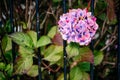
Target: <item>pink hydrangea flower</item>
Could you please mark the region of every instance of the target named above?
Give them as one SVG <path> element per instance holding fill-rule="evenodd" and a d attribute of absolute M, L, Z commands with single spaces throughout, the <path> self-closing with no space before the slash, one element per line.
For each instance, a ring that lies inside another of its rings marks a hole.
<path fill-rule="evenodd" d="M 97 25 L 95 16 L 92 15 L 91 12 L 88 12 L 87 9 L 82 9 L 84 10 L 80 9 L 72 9 L 70 10 L 68 11 L 70 12 L 63 14 L 64 15 L 60 16 L 60 20 L 58 21 L 58 25 L 59 31 L 62 36 L 62 37 L 65 41 L 66 39 L 68 43 L 72 42 L 76 42 L 80 44 L 81 45 L 88 45 L 91 41 L 95 34 L 97 29 L 98 29 L 98 23 Z"/>

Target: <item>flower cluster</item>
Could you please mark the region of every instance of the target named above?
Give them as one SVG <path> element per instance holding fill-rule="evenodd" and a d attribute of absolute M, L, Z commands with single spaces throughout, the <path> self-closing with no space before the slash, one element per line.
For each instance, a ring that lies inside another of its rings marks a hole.
<path fill-rule="evenodd" d="M 96 22 L 96 18 L 90 13 L 92 12 L 88 12 L 87 9 L 82 9 L 84 10 L 80 9 L 70 9 L 68 13 L 64 14 L 61 16 L 60 15 L 60 20 L 58 22 L 58 27 L 63 39 L 66 40 L 67 40 L 68 43 L 72 42 L 76 42 L 80 44 L 81 45 L 88 45 L 91 41 L 96 32 L 96 31 L 98 28 L 98 24 Z"/>

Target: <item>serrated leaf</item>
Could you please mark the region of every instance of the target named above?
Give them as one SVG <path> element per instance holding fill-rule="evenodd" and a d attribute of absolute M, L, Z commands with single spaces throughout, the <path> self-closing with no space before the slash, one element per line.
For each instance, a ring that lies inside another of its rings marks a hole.
<path fill-rule="evenodd" d="M 76 66 L 74 67 L 70 70 L 70 80 L 82 80 L 82 75 L 83 77 L 82 72 L 79 67 Z"/>
<path fill-rule="evenodd" d="M 14 42 L 18 44 L 18 45 L 25 46 L 32 48 L 33 47 L 33 43 L 30 37 L 26 34 L 22 32 L 17 32 L 10 35 L 10 36 Z"/>
<path fill-rule="evenodd" d="M 38 75 L 38 65 L 33 65 L 29 70 L 27 73 L 28 76 L 35 77 Z"/>
<path fill-rule="evenodd" d="M 26 56 L 25 58 L 21 58 L 20 56 L 19 60 L 18 58 L 16 62 L 18 63 L 14 66 L 15 72 L 15 74 L 23 74 L 27 73 L 27 71 L 31 68 L 33 63 L 33 59 L 32 56 Z"/>
<path fill-rule="evenodd" d="M 78 44 L 77 43 L 73 43 L 73 42 L 69 44 L 66 48 L 67 53 L 69 58 L 74 57 L 72 56 L 77 56 L 79 54 L 79 50 L 80 48 Z"/>
<path fill-rule="evenodd" d="M 94 56 L 95 54 L 94 59 L 94 65 L 99 65 L 102 61 L 104 57 L 103 52 L 99 51 L 94 51 Z"/>
<path fill-rule="evenodd" d="M 7 36 L 9 35 L 5 35 L 2 40 L 2 47 L 3 51 L 6 51 L 4 52 L 11 50 L 12 48 L 12 44 L 11 39 Z"/>
<path fill-rule="evenodd" d="M 53 26 L 50 30 L 47 35 L 48 36 L 51 38 L 53 38 L 55 35 L 57 31 L 57 26 Z"/>
<path fill-rule="evenodd" d="M 41 36 L 37 43 L 37 48 L 40 47 L 50 44 L 51 42 L 50 38 L 47 36 Z"/>
<path fill-rule="evenodd" d="M 55 62 L 56 62 L 61 59 L 62 55 L 63 47 L 61 46 L 56 46 L 52 45 L 50 46 L 49 46 L 46 50 L 44 54 L 44 59 L 48 61 Z"/>
<path fill-rule="evenodd" d="M 29 35 L 33 42 L 34 46 L 35 47 L 36 47 L 37 41 L 37 33 L 34 31 L 28 31 L 27 34 Z"/>

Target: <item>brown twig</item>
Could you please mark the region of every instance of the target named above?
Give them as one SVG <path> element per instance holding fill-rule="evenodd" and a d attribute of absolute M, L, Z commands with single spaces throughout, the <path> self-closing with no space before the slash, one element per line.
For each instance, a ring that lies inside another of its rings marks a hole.
<path fill-rule="evenodd" d="M 107 64 L 115 66 L 115 62 L 113 62 L 103 61 L 103 65 Z"/>
<path fill-rule="evenodd" d="M 29 9 L 28 5 L 28 3 L 29 5 L 28 0 L 26 0 L 26 6 L 25 17 L 25 21 L 27 21 L 28 17 L 28 7 Z"/>
<path fill-rule="evenodd" d="M 117 32 L 117 27 L 115 27 L 114 32 L 110 35 L 112 35 L 110 39 L 109 38 L 109 43 L 105 45 L 107 46 L 102 47 L 100 50 L 100 51 L 104 51 L 107 47 L 111 46 L 117 39 L 117 37 L 115 36 Z"/>
<path fill-rule="evenodd" d="M 105 26 L 107 18 L 106 18 L 103 23 L 102 28 L 102 30 L 100 34 L 100 37 L 96 42 L 94 46 L 94 49 L 96 47 L 101 40 L 103 36 L 106 32 L 107 30 Z"/>
<path fill-rule="evenodd" d="M 47 69 L 50 71 L 54 72 L 58 72 L 58 70 L 60 69 L 60 65 L 57 69 L 53 70 L 54 69 L 50 68 L 50 66 L 46 65 L 43 61 L 42 63 L 45 67 Z"/>
<path fill-rule="evenodd" d="M 91 0 L 89 0 L 87 8 L 88 11 L 89 9 L 91 4 Z"/>

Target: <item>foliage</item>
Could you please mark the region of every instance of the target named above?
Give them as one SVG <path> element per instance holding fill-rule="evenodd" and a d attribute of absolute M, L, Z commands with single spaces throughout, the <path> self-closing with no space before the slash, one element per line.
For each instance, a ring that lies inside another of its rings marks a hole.
<path fill-rule="evenodd" d="M 5 3 L 0 5 L 6 7 L 0 7 L 0 12 L 2 15 L 2 20 L 0 20 L 0 80 L 10 80 L 8 79 L 14 80 L 12 79 L 16 74 L 18 80 L 37 80 L 38 72 L 38 58 L 39 60 L 38 54 L 40 54 L 42 58 L 41 61 L 42 80 L 48 79 L 51 80 L 62 80 L 64 79 L 63 72 L 63 41 L 61 36 L 59 32 L 58 31 L 57 23 L 60 15 L 63 13 L 62 8 L 62 0 L 45 0 L 41 2 L 39 8 L 40 16 L 39 21 L 40 19 L 40 38 L 37 37 L 37 34 L 35 30 L 36 29 L 35 2 L 34 0 L 27 1 L 17 0 L 19 1 L 14 1 L 14 21 L 13 20 L 14 26 L 14 33 L 10 33 L 12 32 L 10 22 L 8 15 L 9 15 L 8 7 L 9 3 L 6 1 L 3 2 Z M 68 79 L 70 76 L 70 80 L 90 80 L 90 64 L 94 64 L 95 77 L 96 79 L 95 80 L 103 79 L 116 80 L 115 76 L 112 75 L 113 74 L 115 73 L 116 61 L 116 53 L 115 55 L 117 48 L 116 49 L 117 39 L 117 25 L 116 27 L 117 22 L 116 17 L 110 17 L 110 15 L 106 14 L 106 12 L 110 12 L 108 8 L 110 5 L 108 0 L 104 1 L 105 0 L 95 0 L 95 9 L 94 14 L 97 18 L 97 21 L 99 25 L 99 29 L 94 37 L 94 52 L 90 49 L 91 47 L 90 45 L 86 46 L 81 46 L 77 43 L 72 42 L 67 44 L 66 48 L 68 65 L 67 63 L 67 69 L 70 69 L 69 74 L 67 74 Z M 68 0 L 67 2 L 66 0 L 67 10 L 70 8 L 84 8 L 88 6 L 88 10 L 90 10 L 88 3 L 89 3 L 89 0 Z M 12 55 L 13 51 L 12 48 L 15 47 L 14 51 L 16 55 Z M 15 61 L 13 61 L 13 56 L 16 56 Z M 111 14 L 115 13 L 114 10 Z M 114 76 L 111 79 L 111 75 Z M 116 16 L 115 14 L 113 15 Z"/>

